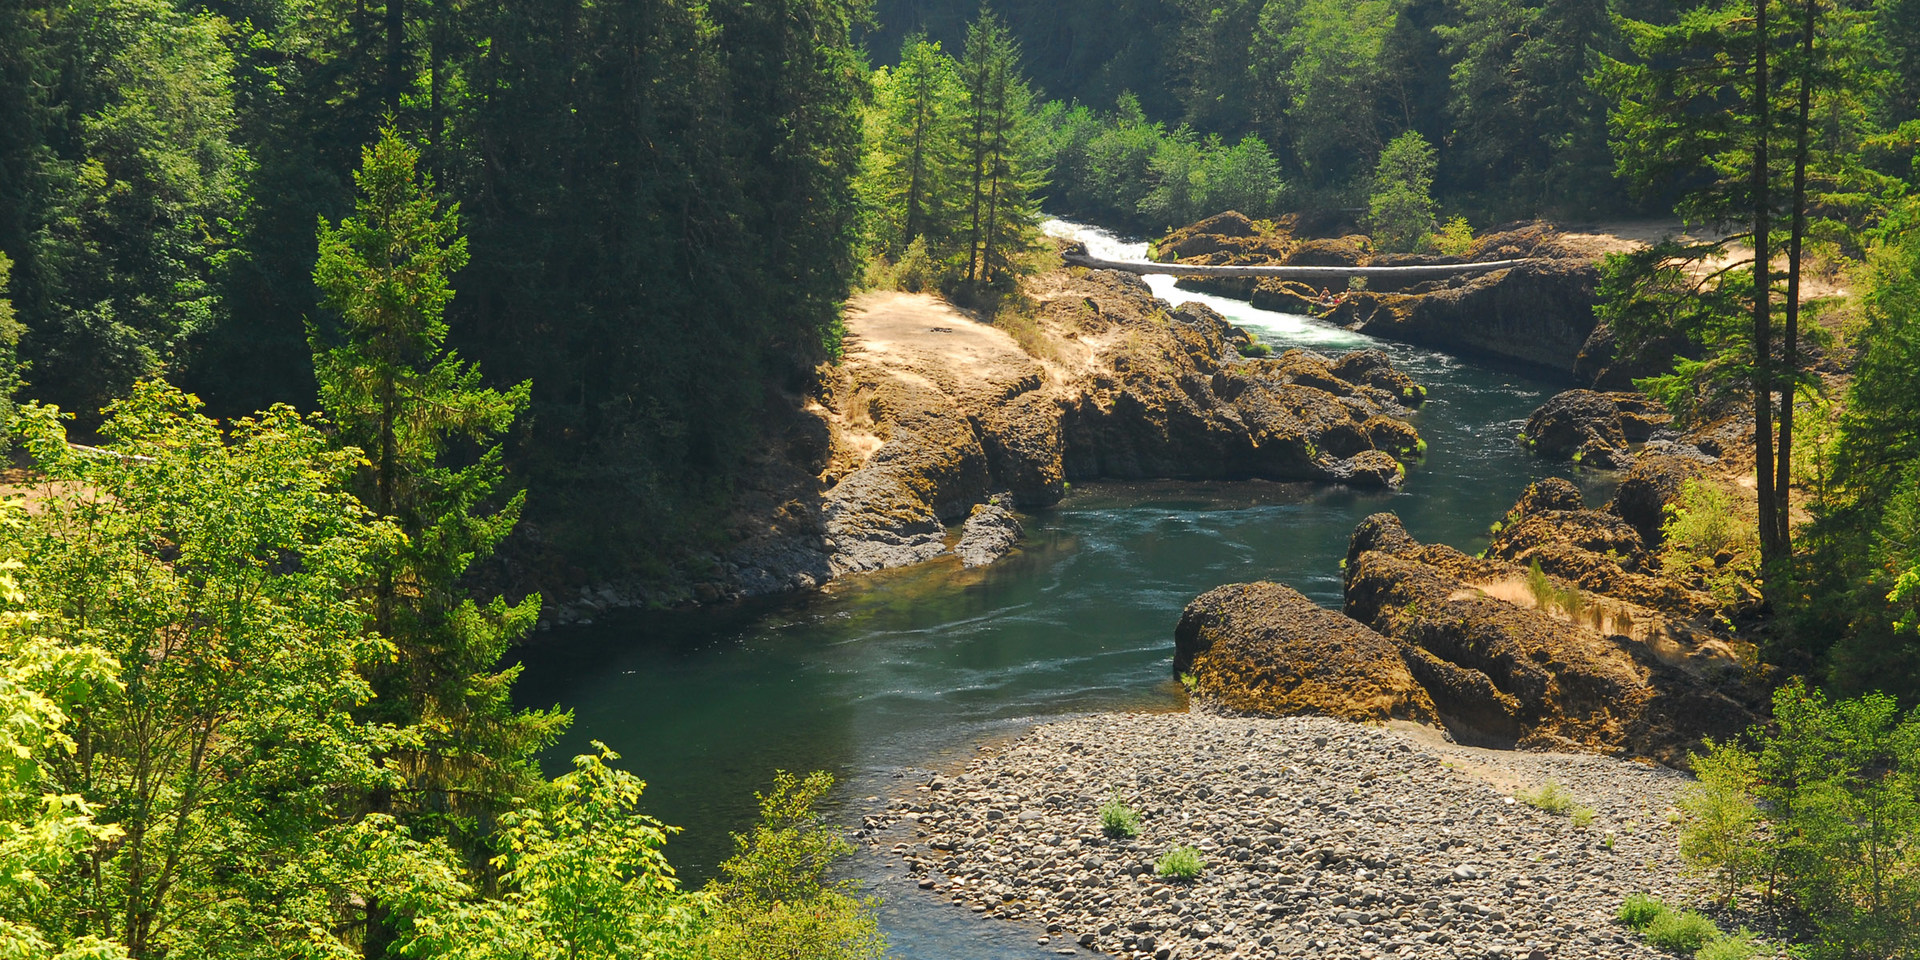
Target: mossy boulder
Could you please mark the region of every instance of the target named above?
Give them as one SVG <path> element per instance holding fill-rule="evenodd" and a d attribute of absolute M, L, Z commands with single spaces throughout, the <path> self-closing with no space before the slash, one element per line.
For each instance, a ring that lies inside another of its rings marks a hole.
<path fill-rule="evenodd" d="M 1217 587 L 1187 605 L 1175 633 L 1175 672 L 1193 674 L 1196 693 L 1208 702 L 1232 711 L 1268 715 L 1316 714 L 1357 721 L 1397 719 L 1432 721 L 1436 716 L 1430 698 L 1409 671 L 1394 643 L 1342 614 L 1320 607 L 1290 587 L 1266 581 Z"/>
<path fill-rule="evenodd" d="M 1630 444 L 1645 442 L 1656 430 L 1671 423 L 1671 417 L 1663 407 L 1643 395 L 1630 392 L 1605 393 L 1577 388 L 1557 394 L 1533 412 L 1521 434 L 1535 454 L 1552 459 L 1571 459 L 1588 466 L 1625 468 L 1631 464 Z"/>
<path fill-rule="evenodd" d="M 1582 749 L 1641 756 L 1681 765 L 1703 736 L 1724 737 L 1739 733 L 1755 720 L 1754 695 L 1737 676 L 1710 676 L 1666 662 L 1649 643 L 1499 593 L 1500 588 L 1526 584 L 1526 568 L 1496 559 L 1468 557 L 1446 546 L 1418 544 L 1391 514 L 1379 514 L 1355 528 L 1346 569 L 1345 614 L 1403 645 L 1412 674 L 1421 680 L 1442 719 L 1457 738 L 1479 742 Z M 1607 536 L 1620 536 L 1622 528 L 1584 517 Z M 1520 519 L 1553 520 L 1553 511 Z M 1555 590 L 1569 590 L 1573 585 L 1552 579 Z"/>

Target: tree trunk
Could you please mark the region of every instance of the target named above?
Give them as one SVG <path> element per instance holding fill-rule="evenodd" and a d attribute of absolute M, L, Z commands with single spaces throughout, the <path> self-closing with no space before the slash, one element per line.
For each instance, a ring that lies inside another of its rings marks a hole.
<path fill-rule="evenodd" d="M 1755 420 L 1755 471 L 1758 505 L 1758 529 L 1763 565 L 1770 569 L 1783 558 L 1775 514 L 1778 504 L 1774 494 L 1775 462 L 1773 422 L 1774 386 L 1770 305 L 1770 174 L 1768 152 L 1770 113 L 1768 0 L 1754 0 L 1756 26 L 1753 101 L 1754 142 L 1751 181 L 1753 211 L 1754 275 L 1752 334 L 1754 356 L 1753 401 Z"/>
<path fill-rule="evenodd" d="M 1802 28 L 1802 58 L 1796 126 L 1795 166 L 1793 183 L 1782 369 L 1784 393 L 1780 406 L 1777 475 L 1775 490 L 1778 529 L 1776 535 L 1784 553 L 1791 553 L 1790 501 L 1791 461 L 1799 360 L 1798 351 L 1802 246 L 1806 227 L 1806 174 L 1809 157 L 1811 93 L 1815 70 L 1814 52 L 1819 0 L 1806 0 Z"/>
<path fill-rule="evenodd" d="M 405 23 L 404 14 L 404 0 L 386 0 L 384 21 L 386 36 L 386 73 L 383 94 L 383 99 L 389 111 L 397 114 L 400 106 L 400 98 L 403 87 Z"/>

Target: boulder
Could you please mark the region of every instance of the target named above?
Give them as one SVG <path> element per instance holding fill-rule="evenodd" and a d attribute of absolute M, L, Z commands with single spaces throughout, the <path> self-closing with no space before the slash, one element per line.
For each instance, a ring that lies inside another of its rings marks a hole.
<path fill-rule="evenodd" d="M 1432 702 L 1403 661 L 1395 644 L 1355 621 L 1317 605 L 1288 586 L 1261 582 L 1223 586 L 1194 599 L 1185 609 L 1175 633 L 1175 673 L 1192 673 L 1197 694 L 1211 703 L 1231 711 L 1272 715 L 1318 714 L 1356 721 L 1398 719 L 1429 721 L 1435 716 Z"/>
<path fill-rule="evenodd" d="M 1184 262 L 1227 264 L 1251 262 L 1271 262 L 1286 255 L 1295 245 L 1291 234 L 1284 224 L 1258 224 L 1238 212 L 1227 211 L 1168 234 L 1155 247 L 1163 258 L 1170 256 Z"/>
<path fill-rule="evenodd" d="M 1540 260 L 1472 277 L 1463 283 L 1421 295 L 1365 291 L 1355 292 L 1328 314 L 1329 320 L 1369 334 L 1454 352 L 1494 357 L 1513 361 L 1564 376 L 1570 371 L 1596 325 L 1593 311 L 1598 275 L 1592 264 L 1573 260 Z"/>
<path fill-rule="evenodd" d="M 1671 417 L 1661 405 L 1636 392 L 1603 393 L 1577 388 L 1557 394 L 1532 413 L 1522 434 L 1532 452 L 1553 459 L 1570 459 L 1588 466 L 1623 468 L 1632 462 L 1629 444 L 1645 442 L 1657 430 L 1671 422 Z"/>
<path fill-rule="evenodd" d="M 1255 308 L 1297 315 L 1315 315 L 1323 309 L 1320 299 L 1320 288 L 1301 281 L 1272 278 L 1263 278 L 1255 282 L 1248 293 L 1241 296 Z"/>
<path fill-rule="evenodd" d="M 969 568 L 987 565 L 1005 556 L 1018 545 L 1023 532 L 1016 516 L 998 502 L 1002 498 L 996 497 L 993 501 L 975 505 L 964 526 L 962 537 L 953 550 L 965 567 Z"/>
<path fill-rule="evenodd" d="M 1682 764 L 1704 736 L 1721 738 L 1739 733 L 1755 720 L 1754 696 L 1736 676 L 1708 676 L 1668 663 L 1647 643 L 1516 600 L 1498 598 L 1499 588 L 1525 584 L 1526 568 L 1496 559 L 1472 558 L 1444 546 L 1419 544 L 1391 514 L 1380 514 L 1356 527 L 1346 570 L 1345 613 L 1402 645 L 1407 663 L 1455 738 L 1472 742 L 1583 749 L 1642 756 L 1670 764 Z M 1575 521 L 1625 544 L 1633 531 L 1607 524 L 1590 511 L 1560 511 L 1584 515 Z M 1532 518 L 1556 520 L 1553 510 Z"/>
<path fill-rule="evenodd" d="M 1636 459 L 1604 508 L 1609 513 L 1620 518 L 1635 529 L 1648 549 L 1658 549 L 1664 541 L 1662 530 L 1666 517 L 1666 507 L 1677 501 L 1686 482 L 1703 476 L 1701 464 L 1693 458 L 1662 455 L 1644 455 Z"/>
<path fill-rule="evenodd" d="M 1281 263 L 1285 265 L 1316 266 L 1358 266 L 1366 262 L 1370 251 L 1370 238 L 1362 235 L 1351 235 L 1338 238 L 1301 240 L 1296 243 Z"/>

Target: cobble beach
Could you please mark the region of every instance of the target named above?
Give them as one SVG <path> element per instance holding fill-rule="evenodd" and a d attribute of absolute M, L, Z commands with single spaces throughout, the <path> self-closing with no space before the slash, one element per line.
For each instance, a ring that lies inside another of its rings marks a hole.
<path fill-rule="evenodd" d="M 1670 815 L 1686 775 L 1644 763 L 1587 755 L 1498 751 L 1459 746 L 1424 728 L 1387 728 L 1316 718 L 1252 719 L 1194 713 L 1095 715 L 1041 725 L 1014 740 L 988 745 L 957 775 L 926 778 L 864 822 L 870 839 L 891 845 L 921 889 L 951 897 L 957 908 L 1037 927 L 1036 947 L 1071 954 L 1076 946 L 1127 958 L 1433 957 L 1663 957 L 1612 919 L 1631 892 L 1688 901 L 1696 882 L 1681 874 Z M 1512 796 L 1551 780 L 1593 813 L 1585 824 L 1517 802 Z M 1207 868 L 1192 882 L 1159 878 L 1154 863 L 1175 845 L 1197 848 Z M 1104 836 L 1097 809 L 1116 795 L 1140 815 L 1134 838 Z"/>

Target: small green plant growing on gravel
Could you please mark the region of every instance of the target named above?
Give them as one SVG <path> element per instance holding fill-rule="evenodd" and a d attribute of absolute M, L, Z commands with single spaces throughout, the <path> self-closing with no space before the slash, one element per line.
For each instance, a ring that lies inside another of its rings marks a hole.
<path fill-rule="evenodd" d="M 1628 896 L 1616 914 L 1616 919 L 1621 923 L 1637 931 L 1643 930 L 1652 923 L 1655 917 L 1669 910 L 1663 902 L 1646 894 L 1636 893 Z"/>
<path fill-rule="evenodd" d="M 1199 851 L 1192 846 L 1175 846 L 1165 852 L 1157 861 L 1155 867 L 1156 875 L 1165 878 L 1181 880 L 1194 880 L 1205 870 L 1206 865 Z"/>
<path fill-rule="evenodd" d="M 1666 951 L 1693 955 L 1696 960 L 1746 960 L 1760 951 L 1751 932 L 1743 930 L 1731 936 L 1722 933 L 1711 919 L 1695 911 L 1674 909 L 1658 899 L 1644 894 L 1633 894 L 1627 898 L 1615 915 L 1619 922 L 1637 931 L 1649 944 Z"/>
<path fill-rule="evenodd" d="M 1550 778 L 1534 789 L 1520 791 L 1515 794 L 1516 799 L 1545 812 L 1557 815 L 1570 815 L 1576 808 L 1575 800 L 1567 789 Z"/>
<path fill-rule="evenodd" d="M 1669 909 L 1655 917 L 1643 932 L 1646 939 L 1653 946 L 1676 953 L 1691 953 L 1699 950 L 1720 937 L 1718 929 L 1709 918 L 1693 910 L 1674 911 Z"/>
<path fill-rule="evenodd" d="M 1591 825 L 1597 813 L 1593 808 L 1582 805 L 1575 805 L 1569 814 L 1573 826 L 1580 829 L 1585 829 Z"/>
<path fill-rule="evenodd" d="M 1098 810 L 1103 833 L 1112 838 L 1132 838 L 1139 834 L 1139 813 L 1125 803 L 1117 790 Z"/>
<path fill-rule="evenodd" d="M 1751 931 L 1742 930 L 1733 934 L 1720 936 L 1697 950 L 1694 955 L 1695 960 L 1749 960 L 1759 954 L 1762 949 Z"/>

